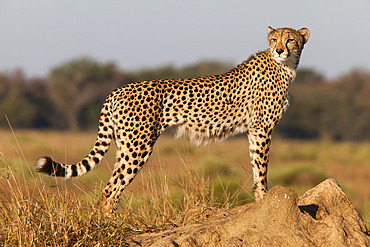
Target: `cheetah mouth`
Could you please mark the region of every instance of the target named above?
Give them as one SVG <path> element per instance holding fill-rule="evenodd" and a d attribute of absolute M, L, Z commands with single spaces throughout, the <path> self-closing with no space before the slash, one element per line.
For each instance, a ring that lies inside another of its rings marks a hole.
<path fill-rule="evenodd" d="M 280 55 L 275 52 L 274 51 L 273 58 L 276 62 L 277 62 L 281 64 L 286 65 L 293 68 L 297 66 L 298 65 L 299 57 L 294 53 L 280 54 Z"/>
<path fill-rule="evenodd" d="M 275 54 L 274 57 L 275 60 L 280 63 L 286 62 L 289 58 L 289 55 L 281 55 Z"/>

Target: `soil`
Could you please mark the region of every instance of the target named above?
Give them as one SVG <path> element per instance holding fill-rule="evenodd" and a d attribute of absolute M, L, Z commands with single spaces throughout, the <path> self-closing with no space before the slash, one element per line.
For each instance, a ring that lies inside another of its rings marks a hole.
<path fill-rule="evenodd" d="M 249 246 L 358 246 L 370 246 L 370 233 L 363 220 L 347 197 L 334 179 L 328 179 L 308 191 L 300 198 L 294 190 L 279 186 L 273 187 L 265 196 L 261 203 L 252 203 L 229 210 L 211 210 L 208 214 L 208 219 L 198 224 L 186 226 L 158 233 L 153 233 L 133 236 L 125 240 L 127 246 Z"/>

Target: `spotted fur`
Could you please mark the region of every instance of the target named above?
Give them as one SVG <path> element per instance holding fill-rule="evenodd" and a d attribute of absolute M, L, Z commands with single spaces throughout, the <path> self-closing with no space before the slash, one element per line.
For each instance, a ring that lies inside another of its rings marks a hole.
<path fill-rule="evenodd" d="M 272 130 L 288 107 L 288 90 L 296 75 L 296 71 L 302 50 L 310 35 L 308 29 L 304 28 L 297 31 L 290 28 L 275 29 L 268 27 L 268 34 L 269 49 L 257 53 L 228 72 L 220 75 L 202 77 L 187 79 L 156 80 L 133 83 L 114 90 L 106 99 L 101 110 L 97 139 L 92 151 L 81 161 L 75 164 L 69 165 L 58 163 L 47 157 L 40 158 L 35 165 L 37 170 L 47 174 L 66 178 L 80 176 L 90 171 L 100 162 L 107 152 L 112 139 L 117 143 L 116 162 L 113 173 L 107 185 L 103 190 L 101 203 L 105 212 L 109 214 L 117 205 L 120 195 L 126 186 L 130 184 L 148 159 L 156 140 L 165 129 L 171 126 L 178 126 L 177 136 L 187 136 L 196 144 L 206 143 L 210 141 L 221 141 L 232 135 L 246 133 L 249 139 L 249 148 L 253 172 L 255 197 L 258 202 L 262 199 L 267 190 L 267 168 Z"/>

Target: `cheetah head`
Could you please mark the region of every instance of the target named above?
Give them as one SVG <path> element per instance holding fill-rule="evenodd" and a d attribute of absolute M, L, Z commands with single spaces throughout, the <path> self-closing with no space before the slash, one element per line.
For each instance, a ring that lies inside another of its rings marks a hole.
<path fill-rule="evenodd" d="M 308 41 L 310 34 L 309 30 L 306 28 L 304 28 L 297 30 L 291 28 L 287 28 L 275 29 L 269 26 L 268 29 L 268 42 L 272 58 L 277 62 L 285 65 L 293 69 L 296 69 L 298 65 L 301 53 L 305 43 Z"/>

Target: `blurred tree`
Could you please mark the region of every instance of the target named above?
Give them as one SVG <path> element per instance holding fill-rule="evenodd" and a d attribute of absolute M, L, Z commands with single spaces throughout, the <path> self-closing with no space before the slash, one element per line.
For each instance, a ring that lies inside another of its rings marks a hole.
<path fill-rule="evenodd" d="M 52 69 L 49 77 L 50 89 L 49 87 L 50 98 L 55 108 L 55 112 L 53 122 L 58 128 L 70 128 L 68 129 L 86 128 L 89 124 L 90 119 L 86 118 L 90 115 L 83 113 L 91 106 L 95 106 L 95 120 L 93 121 L 96 125 L 99 109 L 107 94 L 117 87 L 122 86 L 125 78 L 123 74 L 119 71 L 113 63 L 100 63 L 90 58 L 79 58 L 63 64 Z"/>
<path fill-rule="evenodd" d="M 331 138 L 340 139 L 349 139 L 353 140 L 370 139 L 370 73 L 362 70 L 353 70 L 337 80 L 333 83 L 333 88 L 331 96 L 333 106 L 331 109 L 337 113 L 337 117 L 327 129 L 331 134 Z M 329 110 L 327 113 L 328 116 L 333 115 Z"/>
<path fill-rule="evenodd" d="M 29 127 L 33 125 L 31 124 L 35 121 L 36 111 L 36 107 L 26 98 L 22 98 L 6 97 L 1 100 L 0 105 L 0 110 L 5 113 L 1 117 L 1 127 L 8 127 L 8 122 L 6 121 L 5 114 L 9 120 L 12 127 L 23 128 Z"/>
<path fill-rule="evenodd" d="M 333 81 L 310 81 L 316 83 L 298 83 L 292 86 L 290 90 L 291 98 L 291 104 L 277 128 L 276 132 L 285 137 L 292 138 L 326 138 L 338 140 L 359 140 L 370 139 L 370 99 L 370 72 L 355 70 L 338 79 Z"/>
<path fill-rule="evenodd" d="M 316 82 L 320 82 L 324 80 L 324 76 L 322 74 L 315 70 L 310 68 L 301 68 L 303 69 L 298 69 L 297 72 L 296 78 L 294 83 L 307 83 Z"/>
<path fill-rule="evenodd" d="M 319 137 L 320 119 L 323 109 L 321 104 L 321 100 L 323 84 L 293 84 L 290 88 L 290 105 L 287 111 L 283 116 L 275 131 L 285 137 L 292 138 L 298 138 L 302 139 L 307 138 L 315 138 Z"/>
<path fill-rule="evenodd" d="M 49 91 L 49 84 L 47 79 L 41 78 L 35 78 L 28 80 L 26 85 L 27 91 L 27 97 L 32 104 L 33 104 L 37 111 L 35 112 L 34 119 L 33 124 L 27 127 L 38 128 L 48 128 L 52 127 L 52 121 L 53 111 L 52 104 L 48 95 Z"/>
<path fill-rule="evenodd" d="M 12 127 L 24 128 L 32 125 L 35 120 L 35 115 L 37 108 L 33 103 L 28 97 L 26 84 L 27 80 L 21 70 L 18 69 L 10 73 L 4 73 L 0 75 L 0 126 L 2 127 L 9 128 L 7 120 L 6 122 L 5 114 L 9 120 Z"/>

